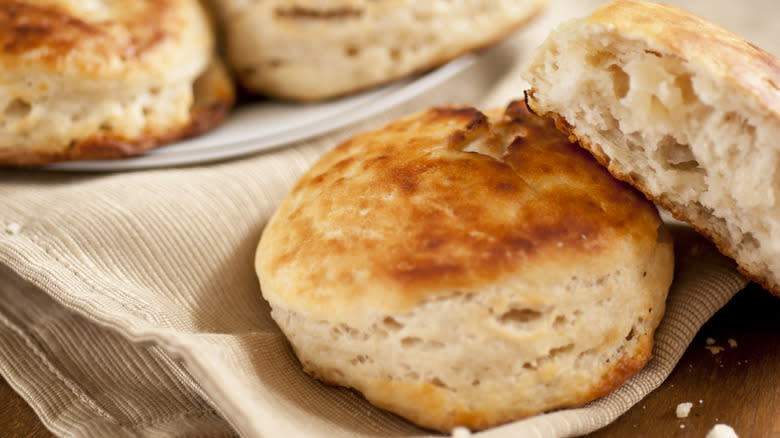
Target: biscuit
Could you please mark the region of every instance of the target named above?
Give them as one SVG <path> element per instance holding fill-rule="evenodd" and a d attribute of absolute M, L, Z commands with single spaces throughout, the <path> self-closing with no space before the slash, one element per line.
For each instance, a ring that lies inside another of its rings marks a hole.
<path fill-rule="evenodd" d="M 643 367 L 650 358 L 654 331 L 661 318 L 673 273 L 672 244 L 654 206 L 630 186 L 611 177 L 587 152 L 567 140 L 549 121 L 530 114 L 522 102 L 514 102 L 504 111 L 482 112 L 470 107 L 439 107 L 403 118 L 379 130 L 358 135 L 329 152 L 301 178 L 267 224 L 256 252 L 256 267 L 263 294 L 272 307 L 272 315 L 290 341 L 305 370 L 325 382 L 356 388 L 371 402 L 423 426 L 447 432 L 458 426 L 482 429 L 552 409 L 581 405 L 613 390 Z"/>
<path fill-rule="evenodd" d="M 67 0 L 42 2 L 9 0 L 0 7 L 0 165 L 38 165 L 59 161 L 133 156 L 166 142 L 205 131 L 220 123 L 233 103 L 234 91 L 230 76 L 215 55 L 215 35 L 208 16 L 199 2 L 190 0 L 90 2 Z"/>
<path fill-rule="evenodd" d="M 689 12 L 653 2 L 621 1 L 601 6 L 589 18 L 577 19 L 558 27 L 534 54 L 524 74 L 531 87 L 527 94 L 527 104 L 538 113 L 556 118 L 559 126 L 586 148 L 617 177 L 634 185 L 680 220 L 687 222 L 716 244 L 722 253 L 736 260 L 742 273 L 780 295 L 780 182 L 775 175 L 780 163 L 780 60 L 734 34 Z"/>
<path fill-rule="evenodd" d="M 241 84 L 249 91 L 273 97 L 301 101 L 310 101 L 340 96 L 393 80 L 443 64 L 463 54 L 492 44 L 507 36 L 541 10 L 546 0 L 473 0 L 454 2 L 439 0 L 420 1 L 404 0 L 336 0 L 328 2 L 271 0 L 259 2 L 248 2 L 240 0 L 212 0 L 215 11 L 220 18 L 226 44 L 227 57 Z"/>

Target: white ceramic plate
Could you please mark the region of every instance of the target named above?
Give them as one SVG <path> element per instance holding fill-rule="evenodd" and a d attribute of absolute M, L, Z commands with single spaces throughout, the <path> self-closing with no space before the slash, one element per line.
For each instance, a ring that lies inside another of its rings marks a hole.
<path fill-rule="evenodd" d="M 153 149 L 138 157 L 121 159 L 78 161 L 59 163 L 43 167 L 49 170 L 84 171 L 117 171 L 197 164 L 226 159 L 283 146 L 334 130 L 369 117 L 410 99 L 447 80 L 474 63 L 477 55 L 466 55 L 426 74 L 347 97 L 322 103 L 308 104 L 287 103 L 276 101 L 264 101 L 243 105 L 235 109 L 221 126 L 210 132 L 194 138 Z"/>

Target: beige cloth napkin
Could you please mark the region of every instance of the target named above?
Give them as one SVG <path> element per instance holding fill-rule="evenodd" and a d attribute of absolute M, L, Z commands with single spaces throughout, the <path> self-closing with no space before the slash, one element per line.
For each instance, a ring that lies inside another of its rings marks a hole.
<path fill-rule="evenodd" d="M 378 126 L 399 115 L 435 104 L 453 102 L 495 106 L 522 95 L 524 84 L 516 77 L 523 60 L 553 24 L 568 16 L 586 14 L 596 2 L 553 1 L 546 15 L 512 40 L 480 56 L 480 62 L 451 81 L 372 120 L 280 150 L 231 161 L 184 168 L 105 174 L 86 174 L 1 170 L 0 175 L 0 373 L 33 407 L 47 427 L 58 435 L 79 437 L 130 436 L 361 437 L 419 437 L 431 434 L 385 411 L 373 407 L 351 390 L 325 386 L 303 374 L 282 334 L 271 320 L 253 270 L 253 255 L 264 224 L 296 179 L 324 152 L 355 132 Z M 609 423 L 662 383 L 703 323 L 747 283 L 730 262 L 686 228 L 676 228 L 678 269 L 651 363 L 639 375 L 613 393 L 582 408 L 550 413 L 480 433 L 484 437 L 557 437 L 583 435 Z M 704 7 L 711 2 L 688 1 Z"/>

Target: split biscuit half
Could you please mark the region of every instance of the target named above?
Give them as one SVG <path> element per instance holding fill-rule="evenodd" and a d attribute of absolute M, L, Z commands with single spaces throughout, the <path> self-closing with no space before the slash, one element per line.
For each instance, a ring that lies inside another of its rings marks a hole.
<path fill-rule="evenodd" d="M 712 240 L 724 254 L 736 260 L 741 271 L 773 292 L 780 294 L 780 158 L 780 60 L 719 26 L 686 11 L 654 2 L 618 1 L 601 6 L 591 16 L 561 24 L 535 52 L 524 74 L 531 87 L 527 94 L 527 103 L 535 112 L 555 118 L 558 126 L 591 152 L 615 176 L 634 185 L 647 196 Z"/>

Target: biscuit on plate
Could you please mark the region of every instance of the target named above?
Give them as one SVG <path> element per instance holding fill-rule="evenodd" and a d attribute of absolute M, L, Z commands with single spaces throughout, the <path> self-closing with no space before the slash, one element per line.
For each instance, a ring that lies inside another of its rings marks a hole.
<path fill-rule="evenodd" d="M 613 390 L 643 367 L 650 358 L 654 332 L 661 318 L 673 272 L 672 243 L 653 204 L 628 185 L 613 178 L 586 151 L 569 142 L 549 121 L 530 114 L 522 102 L 514 102 L 504 111 L 482 112 L 470 107 L 439 107 L 403 118 L 379 130 L 358 135 L 329 152 L 304 175 L 271 218 L 257 247 L 256 266 L 263 294 L 272 307 L 272 315 L 290 341 L 305 370 L 323 381 L 356 388 L 371 402 L 426 427 L 447 432 L 457 426 L 482 429 L 552 409 L 581 405 Z"/>
<path fill-rule="evenodd" d="M 780 181 L 777 177 L 780 154 L 780 60 L 721 27 L 681 9 L 651 2 L 621 1 L 601 6 L 589 18 L 577 19 L 558 27 L 534 54 L 524 74 L 531 87 L 526 101 L 535 112 L 556 118 L 558 126 L 587 149 L 618 178 L 628 181 L 679 219 L 688 223 L 712 240 L 724 254 L 735 259 L 741 271 L 775 293 L 780 295 Z"/>
<path fill-rule="evenodd" d="M 233 103 L 233 84 L 215 54 L 215 36 L 208 16 L 199 2 L 190 0 L 89 2 L 70 0 L 35 1 L 29 0 L 6 0 L 0 7 L 0 165 L 36 165 L 60 161 L 134 156 L 166 142 L 205 131 L 220 123 Z"/>
<path fill-rule="evenodd" d="M 455 2 L 440 0 L 415 1 L 411 0 L 334 0 L 329 2 L 272 0 L 249 2 L 241 0 L 211 0 L 225 36 L 227 57 L 241 84 L 249 91 L 277 98 L 305 101 L 318 100 L 347 94 L 441 65 L 467 52 L 493 44 L 510 34 L 541 10 L 546 0 L 471 0 Z"/>

